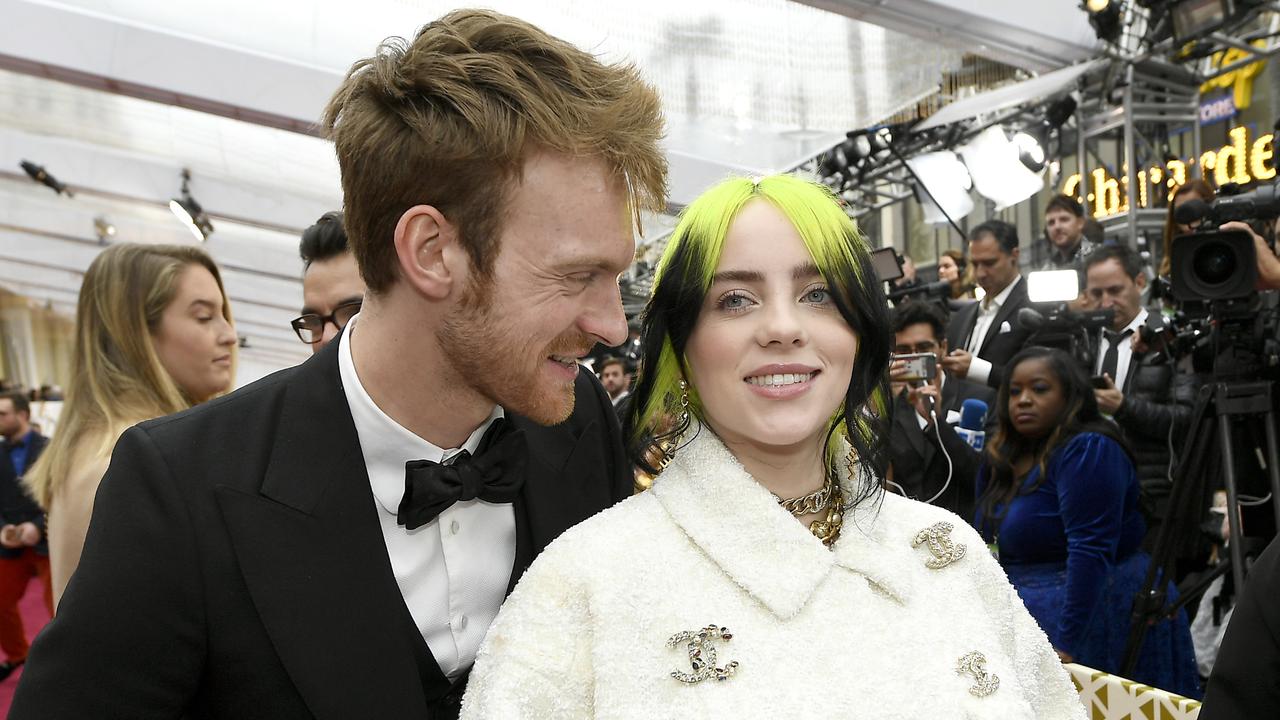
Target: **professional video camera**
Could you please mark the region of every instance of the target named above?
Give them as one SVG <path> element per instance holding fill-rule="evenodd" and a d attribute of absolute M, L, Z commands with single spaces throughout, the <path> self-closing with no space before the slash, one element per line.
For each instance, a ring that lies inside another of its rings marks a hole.
<path fill-rule="evenodd" d="M 1031 272 L 1026 279 L 1029 299 L 1040 307 L 1020 309 L 1017 316 L 1018 325 L 1032 333 L 1026 344 L 1060 349 L 1068 353 L 1089 374 L 1093 373 L 1102 330 L 1109 329 L 1114 321 L 1114 310 L 1074 310 L 1068 304 L 1079 296 L 1079 274 L 1074 270 Z"/>
<path fill-rule="evenodd" d="M 1201 386 L 1177 468 L 1170 479 L 1172 488 L 1167 516 L 1160 527 L 1147 575 L 1135 601 L 1123 672 L 1133 670 L 1149 624 L 1197 598 L 1215 577 L 1230 572 L 1235 589 L 1244 587 L 1249 558 L 1272 540 L 1280 523 L 1280 480 L 1275 381 L 1280 362 L 1275 291 L 1257 292 L 1257 248 L 1249 232 L 1220 230 L 1227 221 L 1243 221 L 1274 246 L 1274 220 L 1280 216 L 1280 193 L 1274 184 L 1244 194 L 1227 185 L 1214 203 L 1192 200 L 1177 208 L 1173 217 L 1181 224 L 1195 226 L 1195 232 L 1173 239 L 1170 283 L 1153 287 L 1153 296 L 1172 298 L 1177 312 L 1160 338 L 1143 337 L 1142 341 L 1163 340 L 1165 349 L 1180 355 L 1190 354 L 1198 369 L 1213 380 Z M 1198 533 L 1213 494 L 1220 487 L 1226 491 L 1228 524 L 1233 530 L 1227 558 L 1194 587 L 1180 589 L 1181 600 L 1172 603 L 1163 588 L 1180 558 L 1192 558 L 1198 543 Z"/>
<path fill-rule="evenodd" d="M 1171 298 L 1176 310 L 1165 339 L 1167 349 L 1181 356 L 1193 351 L 1207 356 L 1198 365 L 1211 367 L 1214 380 L 1251 379 L 1275 372 L 1280 365 L 1280 344 L 1276 343 L 1277 315 L 1275 292 L 1257 292 L 1257 255 L 1252 237 L 1245 231 L 1221 231 L 1220 225 L 1233 221 L 1245 222 L 1274 248 L 1273 225 L 1280 212 L 1280 188 L 1269 184 L 1243 194 L 1231 184 L 1222 187 L 1223 195 L 1211 203 L 1193 199 L 1176 208 L 1175 219 L 1181 224 L 1195 226 L 1195 232 L 1175 238 L 1172 244 L 1170 281 L 1157 283 L 1153 288 L 1152 298 Z"/>

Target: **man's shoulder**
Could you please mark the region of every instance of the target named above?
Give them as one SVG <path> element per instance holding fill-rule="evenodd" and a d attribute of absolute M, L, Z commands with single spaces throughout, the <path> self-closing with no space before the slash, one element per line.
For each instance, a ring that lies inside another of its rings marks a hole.
<path fill-rule="evenodd" d="M 159 438 L 199 433 L 206 433 L 216 429 L 246 428 L 257 424 L 271 408 L 278 406 L 290 385 L 296 381 L 301 371 L 301 365 L 277 371 L 232 392 L 176 413 L 142 422 L 137 426 L 154 438 Z"/>

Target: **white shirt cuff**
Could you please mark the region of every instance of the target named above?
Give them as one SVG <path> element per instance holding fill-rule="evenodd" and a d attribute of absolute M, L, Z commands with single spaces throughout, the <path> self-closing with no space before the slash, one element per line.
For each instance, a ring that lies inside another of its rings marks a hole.
<path fill-rule="evenodd" d="M 988 361 L 975 356 L 971 360 L 966 380 L 982 385 L 986 385 L 993 365 Z"/>

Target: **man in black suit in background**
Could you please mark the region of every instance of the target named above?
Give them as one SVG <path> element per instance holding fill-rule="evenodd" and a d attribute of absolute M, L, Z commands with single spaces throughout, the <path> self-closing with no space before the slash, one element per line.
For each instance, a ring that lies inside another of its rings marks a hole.
<path fill-rule="evenodd" d="M 10 714 L 14 720 L 104 718 L 331 719 L 456 717 L 466 675 L 501 601 L 537 553 L 564 530 L 630 494 L 632 479 L 609 398 L 596 380 L 576 363 L 597 342 L 616 346 L 628 337 L 616 279 L 634 256 L 632 218 L 664 204 L 666 171 L 658 97 L 631 66 L 611 66 L 519 20 L 486 11 L 458 10 L 426 26 L 412 40 L 385 43 L 374 57 L 356 63 L 325 113 L 341 166 L 347 234 L 368 290 L 361 313 L 309 361 L 190 411 L 141 424 L 122 435 L 97 496 L 83 557 L 52 622 L 35 643 Z"/>
<path fill-rule="evenodd" d="M 903 382 L 904 364 L 896 356 L 915 353 L 932 353 L 940 357 L 946 356 L 948 345 L 944 338 L 946 319 L 940 308 L 932 303 L 909 301 L 894 307 L 892 320 L 895 336 L 895 359 L 891 365 L 890 374 L 895 404 L 889 442 L 890 478 L 906 496 L 932 503 L 956 513 L 967 521 L 972 521 L 975 497 L 975 479 L 981 455 L 955 432 L 949 416 L 959 413 L 963 399 L 974 397 L 992 405 L 995 395 L 985 387 L 972 387 L 965 381 L 948 377 L 940 370 L 931 381 Z"/>
<path fill-rule="evenodd" d="M 985 294 L 982 300 L 962 307 L 952 315 L 947 333 L 950 352 L 942 362 L 947 372 L 953 377 L 997 389 L 1004 374 L 1004 365 L 1023 348 L 1030 336 L 1030 332 L 1020 327 L 1017 320 L 1018 310 L 1030 306 L 1026 285 L 1018 270 L 1019 241 L 1016 229 L 1012 224 L 992 219 L 976 227 L 971 234 L 969 253 L 975 279 Z"/>

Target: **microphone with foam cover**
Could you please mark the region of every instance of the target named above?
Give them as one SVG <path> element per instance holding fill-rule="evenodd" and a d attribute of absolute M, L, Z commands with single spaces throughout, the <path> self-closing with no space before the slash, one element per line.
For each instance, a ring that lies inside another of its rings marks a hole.
<path fill-rule="evenodd" d="M 962 405 L 959 427 L 955 429 L 957 434 L 976 450 L 981 451 L 985 444 L 985 431 L 983 430 L 988 409 L 987 403 L 979 399 L 971 398 L 965 400 Z"/>

